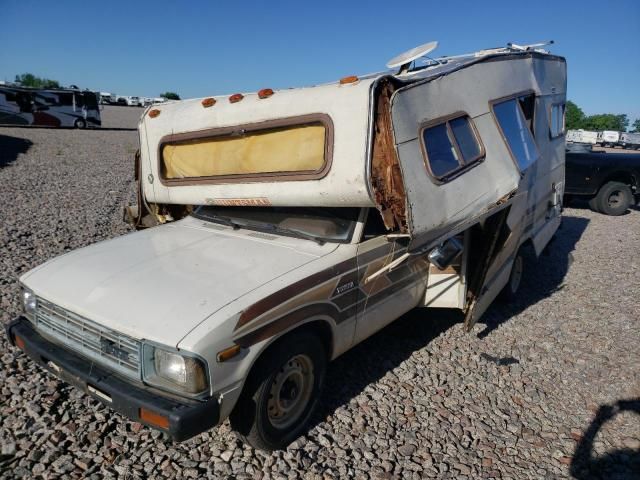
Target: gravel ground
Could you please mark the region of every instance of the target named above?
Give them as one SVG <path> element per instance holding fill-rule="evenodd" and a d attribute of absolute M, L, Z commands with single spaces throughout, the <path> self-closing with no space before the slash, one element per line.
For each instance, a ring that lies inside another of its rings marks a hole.
<path fill-rule="evenodd" d="M 606 217 L 582 208 L 569 208 L 554 245 L 528 273 L 520 300 L 510 306 L 495 304 L 471 334 L 463 333 L 457 312 L 415 310 L 337 360 L 330 367 L 320 409 L 309 432 L 283 451 L 265 455 L 239 443 L 226 424 L 180 445 L 170 442 L 159 433 L 116 415 L 96 401 L 55 379 L 10 346 L 0 333 L 0 478 L 338 478 L 640 478 L 640 304 L 640 212 L 636 209 L 621 217 Z M 132 199 L 132 160 L 138 139 L 135 131 L 88 131 L 0 128 L 0 239 L 4 248 L 0 257 L 0 321 L 5 323 L 19 313 L 17 276 L 44 261 L 72 249 L 128 232 L 121 220 L 121 206 Z M 135 125 L 137 109 L 112 108 Z M 112 117 L 108 125 L 129 126 Z"/>
<path fill-rule="evenodd" d="M 126 128 L 137 129 L 138 120 L 145 110 L 144 108 L 140 107 L 112 106 L 114 105 L 103 105 L 101 113 L 102 125 L 103 128 Z"/>

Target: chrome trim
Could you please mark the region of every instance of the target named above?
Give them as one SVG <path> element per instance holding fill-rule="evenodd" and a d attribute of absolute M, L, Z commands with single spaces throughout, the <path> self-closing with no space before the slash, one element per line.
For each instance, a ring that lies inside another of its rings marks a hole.
<path fill-rule="evenodd" d="M 79 353 L 130 378 L 141 379 L 141 342 L 128 336 L 98 324 L 37 296 L 37 305 L 34 320 L 35 328 L 41 333 Z"/>

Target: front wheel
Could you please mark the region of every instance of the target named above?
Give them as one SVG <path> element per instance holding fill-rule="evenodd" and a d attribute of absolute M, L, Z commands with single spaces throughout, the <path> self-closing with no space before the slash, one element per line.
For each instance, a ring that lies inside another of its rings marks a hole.
<path fill-rule="evenodd" d="M 595 197 L 598 211 L 604 214 L 614 216 L 619 216 L 626 212 L 626 211 L 633 202 L 633 195 L 628 185 L 620 182 L 608 182 L 600 188 L 596 197 Z"/>
<path fill-rule="evenodd" d="M 86 128 L 87 125 L 85 120 L 83 119 L 76 119 L 76 121 L 74 123 L 75 128 L 82 129 Z"/>
<path fill-rule="evenodd" d="M 275 345 L 258 361 L 248 380 L 242 395 L 230 416 L 231 425 L 241 438 L 255 448 L 270 451 L 284 448 L 302 433 L 317 403 L 322 386 L 327 362 L 327 357 L 322 343 L 318 337 L 309 332 L 302 332 L 289 335 Z"/>

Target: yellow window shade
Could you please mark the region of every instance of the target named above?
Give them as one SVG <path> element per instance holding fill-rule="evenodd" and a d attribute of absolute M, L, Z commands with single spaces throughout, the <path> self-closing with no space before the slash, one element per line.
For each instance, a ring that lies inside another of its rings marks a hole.
<path fill-rule="evenodd" d="M 164 145 L 162 149 L 163 172 L 166 179 L 181 179 L 235 175 L 254 175 L 289 172 L 318 172 L 325 166 L 325 126 L 319 123 L 279 128 L 264 131 L 248 132 L 240 136 L 230 135 L 176 142 Z"/>

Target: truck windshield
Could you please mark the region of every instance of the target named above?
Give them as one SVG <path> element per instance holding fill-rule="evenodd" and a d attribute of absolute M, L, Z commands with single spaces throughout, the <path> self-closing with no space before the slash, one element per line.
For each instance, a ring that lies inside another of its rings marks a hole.
<path fill-rule="evenodd" d="M 300 207 L 242 207 L 200 206 L 192 215 L 199 219 L 227 225 L 237 228 L 243 228 L 309 239 L 321 243 L 327 242 L 346 243 L 350 241 L 360 212 L 360 208 L 322 208 Z"/>

